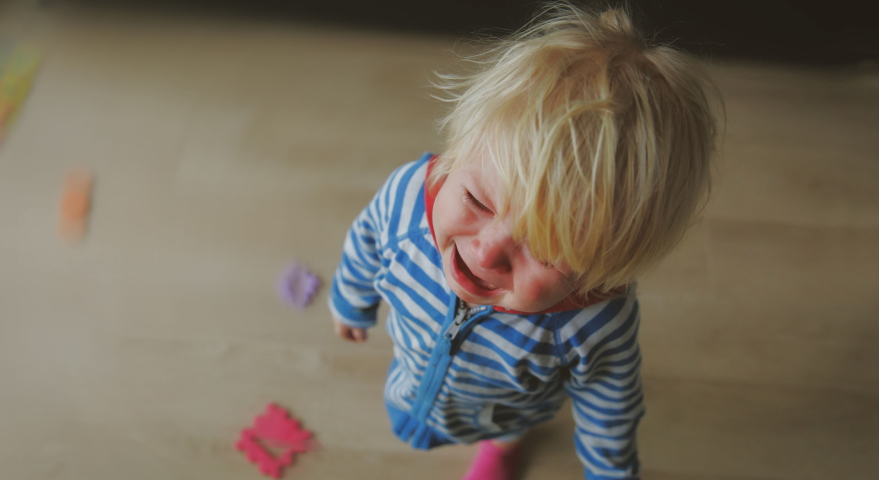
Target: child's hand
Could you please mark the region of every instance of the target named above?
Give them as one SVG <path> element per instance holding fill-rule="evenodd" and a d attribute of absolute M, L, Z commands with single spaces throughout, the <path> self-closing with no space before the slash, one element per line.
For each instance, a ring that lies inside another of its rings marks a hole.
<path fill-rule="evenodd" d="M 344 324 L 336 318 L 333 318 L 334 324 L 334 328 L 337 335 L 346 340 L 357 343 L 367 341 L 367 333 L 366 329 L 362 328 L 351 327 Z"/>

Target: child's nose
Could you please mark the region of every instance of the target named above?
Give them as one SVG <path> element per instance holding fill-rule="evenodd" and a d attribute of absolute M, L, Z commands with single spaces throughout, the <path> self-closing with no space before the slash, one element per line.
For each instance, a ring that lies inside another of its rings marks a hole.
<path fill-rule="evenodd" d="M 512 240 L 511 236 L 502 228 L 485 228 L 473 241 L 471 245 L 476 263 L 476 266 L 484 270 L 491 270 L 501 274 L 508 273 L 511 269 L 511 261 L 510 254 L 515 244 Z"/>

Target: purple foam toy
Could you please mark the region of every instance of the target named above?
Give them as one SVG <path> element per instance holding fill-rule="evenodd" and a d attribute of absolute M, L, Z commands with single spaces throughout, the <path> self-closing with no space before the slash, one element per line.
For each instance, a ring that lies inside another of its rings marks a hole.
<path fill-rule="evenodd" d="M 321 285 L 321 280 L 304 266 L 298 263 L 293 263 L 283 274 L 279 280 L 278 285 L 278 293 L 282 300 L 290 305 L 299 309 L 303 309 L 309 305 L 313 297 Z"/>

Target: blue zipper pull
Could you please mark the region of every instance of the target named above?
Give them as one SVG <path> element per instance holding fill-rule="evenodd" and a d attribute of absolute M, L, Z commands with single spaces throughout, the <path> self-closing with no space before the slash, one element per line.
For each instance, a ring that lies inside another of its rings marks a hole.
<path fill-rule="evenodd" d="M 446 331 L 445 335 L 449 343 L 449 354 L 453 356 L 464 340 L 456 342 L 456 338 L 461 331 L 463 326 L 473 317 L 485 311 L 490 309 L 490 307 L 484 306 L 478 306 L 471 309 L 464 303 L 459 298 L 456 304 L 456 316 L 452 323 Z M 471 328 L 466 331 L 473 330 Z"/>
<path fill-rule="evenodd" d="M 469 317 L 469 310 L 464 302 L 457 298 L 456 305 L 456 314 L 452 323 L 446 331 L 445 335 L 450 341 L 454 339 L 461 327 Z"/>

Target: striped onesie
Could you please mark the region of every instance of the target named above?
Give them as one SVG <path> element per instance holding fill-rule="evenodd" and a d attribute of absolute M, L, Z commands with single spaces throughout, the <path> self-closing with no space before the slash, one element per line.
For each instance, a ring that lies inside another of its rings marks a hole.
<path fill-rule="evenodd" d="M 426 154 L 420 160 L 403 165 L 394 172 L 354 222 L 345 239 L 341 261 L 333 280 L 329 303 L 332 313 L 347 326 L 365 328 L 375 326 L 378 306 L 382 298 L 391 308 L 385 326 L 394 343 L 394 357 L 386 381 L 385 402 L 396 436 L 416 448 L 427 449 L 444 444 L 464 443 L 519 434 L 555 416 L 567 396 L 571 398 L 576 425 L 575 446 L 588 480 L 640 478 L 635 441 L 636 428 L 644 410 L 639 372 L 641 358 L 637 341 L 639 310 L 633 286 L 615 297 L 577 309 L 525 314 L 488 306 L 469 307 L 457 298 L 446 282 L 432 230 L 433 194 L 424 187 L 432 155 Z"/>

